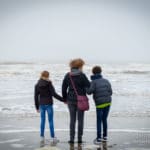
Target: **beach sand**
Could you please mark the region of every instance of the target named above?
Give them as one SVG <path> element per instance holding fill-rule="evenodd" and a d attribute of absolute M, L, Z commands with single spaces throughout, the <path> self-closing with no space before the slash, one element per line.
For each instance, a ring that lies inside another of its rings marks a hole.
<path fill-rule="evenodd" d="M 69 117 L 67 112 L 55 112 L 55 127 L 56 135 L 60 141 L 56 146 L 50 146 L 50 138 L 49 133 L 48 124 L 46 124 L 46 130 L 45 134 L 46 140 L 46 144 L 44 148 L 40 148 L 39 125 L 40 120 L 39 116 L 12 116 L 7 117 L 0 114 L 0 150 L 78 150 L 134 150 L 150 150 L 150 117 L 119 117 L 117 116 L 113 117 L 109 117 L 109 140 L 107 143 L 103 143 L 99 146 L 93 145 L 93 140 L 96 136 L 95 116 L 95 112 L 90 112 L 86 113 L 85 120 L 85 126 L 83 139 L 84 143 L 78 146 L 77 142 L 73 145 L 69 145 L 67 142 L 69 139 L 69 129 L 68 131 L 69 123 Z"/>

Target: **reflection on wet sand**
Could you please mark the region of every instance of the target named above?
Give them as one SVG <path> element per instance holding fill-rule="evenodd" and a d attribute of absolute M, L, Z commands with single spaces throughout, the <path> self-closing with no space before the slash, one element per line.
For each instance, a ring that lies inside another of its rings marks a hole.
<path fill-rule="evenodd" d="M 83 144 L 78 144 L 78 146 L 73 145 L 75 144 L 70 144 L 70 150 L 84 150 L 89 149 L 88 147 L 86 148 L 85 149 Z M 102 144 L 96 146 L 98 147 L 96 148 L 92 147 L 94 148 L 90 150 L 108 150 L 107 142 L 102 142 Z"/>
<path fill-rule="evenodd" d="M 82 145 L 80 144 L 79 143 L 77 149 L 74 144 L 70 144 L 70 150 L 76 150 L 74 149 L 82 150 Z"/>
<path fill-rule="evenodd" d="M 99 150 L 108 150 L 107 142 L 102 142 L 101 146 L 98 148 L 96 149 Z"/>
<path fill-rule="evenodd" d="M 103 150 L 108 150 L 107 142 L 103 142 L 102 144 Z"/>

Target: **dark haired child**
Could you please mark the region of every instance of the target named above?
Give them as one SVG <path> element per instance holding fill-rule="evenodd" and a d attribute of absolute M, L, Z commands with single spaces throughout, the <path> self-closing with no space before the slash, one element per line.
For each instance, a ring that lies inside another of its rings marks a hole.
<path fill-rule="evenodd" d="M 107 118 L 108 116 L 111 103 L 112 90 L 110 82 L 106 79 L 103 78 L 101 74 L 102 70 L 100 66 L 94 66 L 92 70 L 93 75 L 91 77 L 91 83 L 90 88 L 87 89 L 87 93 L 89 94 L 93 94 L 93 96 L 95 103 L 96 107 L 97 125 L 97 136 L 95 140 L 94 141 L 93 140 L 94 144 L 99 144 L 103 141 L 107 141 Z M 103 125 L 103 136 L 101 136 L 102 125 Z"/>

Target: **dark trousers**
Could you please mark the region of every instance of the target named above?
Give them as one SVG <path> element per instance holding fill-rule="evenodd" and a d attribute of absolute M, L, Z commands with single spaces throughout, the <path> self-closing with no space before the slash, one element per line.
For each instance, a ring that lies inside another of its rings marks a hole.
<path fill-rule="evenodd" d="M 76 124 L 76 120 L 78 120 L 78 141 L 82 141 L 83 130 L 84 122 L 84 111 L 82 111 L 78 109 L 76 104 L 68 104 L 69 111 L 70 115 L 70 140 L 73 141 L 74 141 L 75 133 Z"/>
<path fill-rule="evenodd" d="M 101 130 L 103 124 L 103 137 L 107 137 L 107 119 L 109 112 L 110 106 L 108 106 L 104 108 L 98 108 L 96 109 L 97 117 L 97 138 L 101 138 Z"/>

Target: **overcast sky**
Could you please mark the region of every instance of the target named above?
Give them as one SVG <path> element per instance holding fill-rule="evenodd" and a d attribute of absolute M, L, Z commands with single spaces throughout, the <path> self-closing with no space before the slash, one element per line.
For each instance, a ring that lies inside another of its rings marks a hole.
<path fill-rule="evenodd" d="M 57 1 L 59 0 L 40 0 L 42 1 L 34 0 L 0 0 L 0 61 L 52 61 L 56 62 L 61 61 L 67 61 L 75 57 L 82 57 L 89 61 L 100 61 L 109 62 L 113 61 L 117 62 L 122 61 L 142 62 L 143 61 L 150 62 L 150 0 L 77 0 L 69 0 L 67 1 L 63 0 Z"/>

